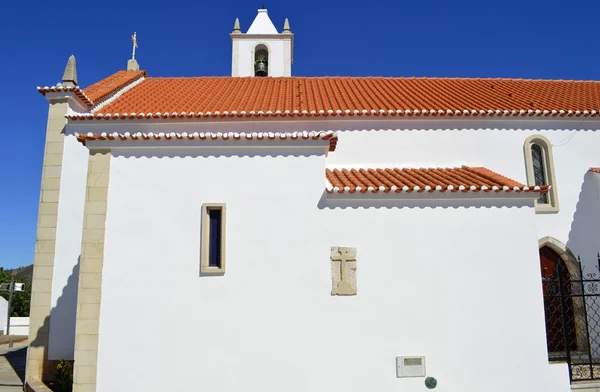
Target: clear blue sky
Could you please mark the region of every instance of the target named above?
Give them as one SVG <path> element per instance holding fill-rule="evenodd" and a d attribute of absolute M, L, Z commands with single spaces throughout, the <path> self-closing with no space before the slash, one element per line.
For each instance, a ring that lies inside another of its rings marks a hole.
<path fill-rule="evenodd" d="M 36 86 L 52 85 L 59 81 L 69 55 L 76 55 L 80 85 L 85 87 L 125 67 L 131 51 L 130 35 L 137 30 L 139 46 L 137 57 L 141 67 L 153 76 L 229 75 L 232 47 L 229 37 L 235 18 L 239 16 L 243 32 L 249 27 L 263 1 L 190 1 L 186 0 L 152 1 L 54 1 L 8 0 L 0 6 L 0 71 L 4 91 L 0 96 L 1 133 L 0 170 L 0 266 L 13 267 L 30 264 L 33 260 L 45 128 L 47 116 L 47 101 L 35 91 Z M 282 2 L 264 1 L 274 25 L 281 31 L 285 17 L 289 18 L 295 37 L 293 75 L 343 75 L 507 77 L 567 79 L 600 79 L 600 56 L 598 22 L 600 2 L 596 0 L 503 0 L 355 1 L 304 0 Z"/>

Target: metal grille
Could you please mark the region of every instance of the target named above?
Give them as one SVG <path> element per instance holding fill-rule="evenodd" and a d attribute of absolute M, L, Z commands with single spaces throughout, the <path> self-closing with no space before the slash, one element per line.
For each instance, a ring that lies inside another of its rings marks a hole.
<path fill-rule="evenodd" d="M 544 299 L 547 341 L 549 361 L 568 362 L 571 382 L 576 381 L 585 381 L 600 380 L 600 253 L 598 259 L 598 265 L 593 267 L 593 271 L 586 272 L 579 261 L 576 271 L 569 272 L 563 262 L 556 264 L 550 275 L 547 271 L 542 279 Z"/>
<path fill-rule="evenodd" d="M 540 186 L 547 185 L 545 171 L 544 167 L 543 160 L 542 148 L 534 143 L 531 147 L 532 158 L 533 170 L 535 185 Z M 538 200 L 538 203 L 548 204 L 548 194 L 542 194 Z"/>

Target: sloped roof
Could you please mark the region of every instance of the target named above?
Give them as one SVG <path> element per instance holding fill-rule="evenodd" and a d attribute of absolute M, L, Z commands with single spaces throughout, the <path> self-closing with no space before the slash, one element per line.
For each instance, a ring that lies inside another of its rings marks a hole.
<path fill-rule="evenodd" d="M 45 96 L 45 95 L 49 93 L 60 92 L 68 92 L 72 93 L 79 98 L 84 105 L 89 108 L 93 108 L 94 103 L 85 93 L 79 86 L 66 86 L 59 84 L 59 85 L 48 87 L 50 86 L 41 87 L 37 87 L 38 92 Z"/>
<path fill-rule="evenodd" d="M 529 187 L 483 167 L 473 167 L 463 166 L 459 168 L 418 168 L 414 169 L 384 168 L 369 169 L 365 168 L 341 169 L 326 169 L 326 175 L 328 183 L 327 193 L 358 193 L 420 192 L 526 192 L 548 193 L 549 186 Z"/>
<path fill-rule="evenodd" d="M 38 91 L 44 96 L 48 93 L 59 92 L 70 92 L 76 95 L 85 106 L 92 108 L 97 106 L 110 96 L 120 91 L 124 88 L 128 86 L 133 82 L 147 75 L 145 71 L 119 71 L 114 74 L 82 90 L 79 86 L 67 86 L 59 84 L 53 86 L 37 87 Z"/>
<path fill-rule="evenodd" d="M 137 79 L 146 75 L 146 71 L 136 71 L 122 70 L 88 87 L 84 90 L 86 95 L 94 102 L 101 100 L 116 91 L 126 86 Z"/>
<path fill-rule="evenodd" d="M 533 80 L 513 79 L 342 77 L 282 77 L 278 78 L 232 77 L 194 77 L 160 78 L 147 77 L 114 100 L 88 114 L 73 114 L 70 119 L 154 119 L 219 117 L 350 116 L 543 116 L 551 117 L 597 116 L 600 110 L 600 82 L 594 81 Z M 144 71 L 121 71 L 83 90 L 95 103 L 133 80 L 145 75 Z"/>
<path fill-rule="evenodd" d="M 251 25 L 247 31 L 247 34 L 278 34 L 277 30 L 269 17 L 266 9 L 259 9 L 257 15 Z"/>

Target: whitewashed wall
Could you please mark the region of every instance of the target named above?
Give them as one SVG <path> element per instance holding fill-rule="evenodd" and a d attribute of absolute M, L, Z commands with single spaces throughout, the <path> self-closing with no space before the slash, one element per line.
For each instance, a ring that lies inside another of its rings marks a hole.
<path fill-rule="evenodd" d="M 291 40 L 288 38 L 271 38 L 263 39 L 233 38 L 237 41 L 233 47 L 234 52 L 233 57 L 232 72 L 233 76 L 254 76 L 254 52 L 257 45 L 261 44 L 266 45 L 269 49 L 269 76 L 275 77 L 286 76 L 291 76 Z M 238 53 L 234 53 L 237 49 Z"/>
<path fill-rule="evenodd" d="M 569 390 L 566 365 L 548 365 L 546 350 L 537 243 L 538 233 L 532 203 L 513 202 L 501 207 L 452 202 L 447 205 L 408 203 L 347 207 L 344 202 L 331 203 L 323 200 L 325 156 L 289 156 L 278 150 L 265 157 L 230 151 L 197 156 L 188 149 L 184 154 L 162 151 L 113 152 L 107 214 L 98 364 L 98 392 L 118 390 L 176 390 L 197 387 L 218 391 L 252 390 L 273 391 L 341 390 L 352 391 L 424 391 L 423 379 L 396 379 L 394 358 L 399 355 L 426 355 L 428 374 L 439 379 L 438 391 L 507 391 L 548 392 Z M 343 133 L 336 153 L 329 154 L 328 163 L 387 163 L 480 164 L 516 177 L 518 162 L 509 173 L 493 164 L 503 160 L 476 155 L 463 156 L 458 142 L 473 140 L 440 132 L 440 142 L 430 133 L 406 132 L 406 137 Z M 203 202 L 227 202 L 227 273 L 222 277 L 199 277 L 200 247 L 200 207 Z M 329 248 L 336 245 L 358 247 L 358 296 L 332 298 Z M 163 323 L 156 322 L 157 308 L 164 318 L 177 317 L 181 322 L 171 328 L 168 342 L 155 341 L 165 333 Z M 121 333 L 124 323 L 134 335 Z M 428 149 L 433 142 L 438 155 Z"/>
<path fill-rule="evenodd" d="M 589 166 L 600 167 L 600 121 L 585 119 L 546 119 L 534 118 L 518 119 L 492 118 L 484 119 L 440 118 L 418 119 L 382 117 L 334 117 L 326 120 L 307 118 L 294 118 L 283 121 L 204 121 L 200 124 L 188 122 L 175 122 L 169 126 L 149 124 L 147 120 L 126 122 L 114 129 L 120 132 L 213 131 L 217 132 L 238 131 L 261 131 L 336 130 L 340 132 L 337 149 L 327 157 L 327 166 L 351 165 L 369 167 L 391 166 L 406 167 L 453 167 L 465 164 L 473 166 L 481 165 L 526 184 L 526 177 L 523 144 L 526 138 L 534 134 L 542 134 L 553 143 L 560 212 L 536 215 L 538 238 L 550 236 L 564 243 L 588 265 L 595 264 L 600 240 L 600 210 L 594 206 L 599 204 L 600 174 L 588 173 Z M 76 122 L 74 130 L 103 132 L 107 130 L 105 122 L 90 122 L 83 127 Z"/>
<path fill-rule="evenodd" d="M 30 317 L 10 317 L 10 335 L 29 336 L 29 327 L 30 321 L 29 323 Z M 6 319 L 3 325 L 5 331 L 7 330 Z"/>
<path fill-rule="evenodd" d="M 2 297 L 0 297 L 0 328 L 2 328 L 2 334 L 6 334 L 6 323 L 7 319 L 8 301 Z"/>
<path fill-rule="evenodd" d="M 81 243 L 83 223 L 83 212 L 85 200 L 88 160 L 88 150 L 76 140 L 75 134 L 67 128 L 64 144 L 58 211 L 52 293 L 48 355 L 48 359 L 73 359 L 74 349 L 75 324 L 79 270 L 79 258 L 81 250 Z"/>
<path fill-rule="evenodd" d="M 600 126 L 599 122 L 586 122 L 558 123 L 550 121 L 540 122 L 502 122 L 498 121 L 478 122 L 434 122 L 390 123 L 392 131 L 346 131 L 341 134 L 337 151 L 328 158 L 328 165 L 360 164 L 369 166 L 396 165 L 403 167 L 444 167 L 465 165 L 486 167 L 525 184 L 526 178 L 523 144 L 526 138 L 534 134 L 539 134 L 548 138 L 553 146 L 560 213 L 536 214 L 537 233 L 538 239 L 548 236 L 554 237 L 565 244 L 589 266 L 596 265 L 596 256 L 600 249 L 600 199 L 598 174 L 588 173 L 589 166 L 600 166 L 600 132 L 595 130 Z M 362 129 L 355 127 L 346 129 Z"/>

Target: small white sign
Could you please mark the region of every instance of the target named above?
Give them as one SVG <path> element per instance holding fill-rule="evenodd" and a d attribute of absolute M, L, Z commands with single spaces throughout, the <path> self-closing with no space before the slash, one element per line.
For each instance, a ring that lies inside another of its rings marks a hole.
<path fill-rule="evenodd" d="M 425 368 L 425 356 L 402 356 L 400 357 L 396 357 L 397 378 L 410 377 L 425 377 L 426 373 Z"/>

